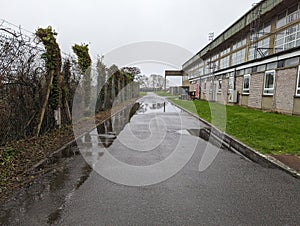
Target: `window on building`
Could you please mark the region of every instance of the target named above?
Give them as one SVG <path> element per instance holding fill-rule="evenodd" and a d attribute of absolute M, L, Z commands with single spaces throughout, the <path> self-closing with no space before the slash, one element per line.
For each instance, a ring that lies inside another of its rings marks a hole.
<path fill-rule="evenodd" d="M 270 41 L 270 37 L 266 37 L 268 38 L 263 39 L 258 42 L 253 44 L 249 50 L 248 57 L 249 62 L 251 60 L 256 59 L 267 56 L 269 55 Z"/>
<path fill-rule="evenodd" d="M 250 47 L 248 53 L 248 61 L 255 59 L 255 51 L 256 51 L 255 47 L 251 46 Z"/>
<path fill-rule="evenodd" d="M 245 74 L 245 70 L 243 69 L 239 70 L 237 72 L 238 75 L 244 75 Z"/>
<path fill-rule="evenodd" d="M 275 51 L 276 53 L 279 52 L 292 48 L 300 46 L 300 24 L 297 25 L 293 26 L 292 26 L 284 30 L 277 33 L 275 39 Z"/>
<path fill-rule="evenodd" d="M 295 58 L 291 58 L 284 60 L 282 60 L 278 61 L 277 66 L 277 68 L 289 67 L 298 66 L 299 64 L 299 57 L 293 57 Z"/>
<path fill-rule="evenodd" d="M 257 68 L 257 72 L 264 72 L 266 70 L 266 66 L 264 63 L 263 65 L 259 65 Z"/>
<path fill-rule="evenodd" d="M 278 60 L 277 67 L 278 68 L 283 68 L 284 66 L 284 60 L 280 60 L 279 62 Z"/>
<path fill-rule="evenodd" d="M 293 21 L 298 19 L 299 17 L 298 4 L 294 4 L 296 5 L 290 7 L 287 11 L 286 23 L 288 24 L 289 23 L 293 22 Z"/>
<path fill-rule="evenodd" d="M 220 93 L 222 92 L 222 79 L 218 79 L 218 88 L 217 92 Z"/>
<path fill-rule="evenodd" d="M 203 87 L 204 91 L 205 94 L 207 87 L 206 82 L 207 84 L 207 80 L 204 80 L 204 85 Z"/>
<path fill-rule="evenodd" d="M 220 54 L 221 56 L 221 57 L 225 55 L 230 53 L 230 47 L 227 47 L 223 49 Z"/>
<path fill-rule="evenodd" d="M 219 69 L 219 62 L 217 61 L 215 61 L 211 63 L 210 66 L 212 71 L 215 71 Z"/>
<path fill-rule="evenodd" d="M 220 60 L 220 69 L 223 69 L 229 67 L 229 61 L 230 57 L 228 56 L 225 57 Z"/>
<path fill-rule="evenodd" d="M 296 91 L 296 96 L 300 96 L 300 67 L 299 65 L 298 70 L 297 84 Z"/>
<path fill-rule="evenodd" d="M 211 59 L 211 61 L 216 61 L 214 60 L 218 59 L 219 55 L 218 52 L 217 54 L 213 55 Z"/>
<path fill-rule="evenodd" d="M 233 53 L 232 56 L 232 64 L 230 65 L 234 66 L 232 65 L 237 65 L 242 63 L 245 62 L 245 55 L 246 51 L 245 49 L 245 48 L 238 51 Z"/>
<path fill-rule="evenodd" d="M 295 66 L 299 64 L 299 57 L 293 57 L 295 58 L 286 59 L 285 62 L 285 67 L 290 67 Z"/>
<path fill-rule="evenodd" d="M 259 34 L 259 38 L 270 33 L 271 31 L 271 22 L 266 22 L 266 24 L 265 22 L 261 28 L 260 27 Z"/>
<path fill-rule="evenodd" d="M 256 54 L 258 55 L 257 58 L 264 57 L 264 56 L 268 56 L 269 54 L 270 42 L 270 38 L 268 38 L 270 37 L 266 38 L 258 42 L 258 46 L 256 46 L 260 49 L 260 53 Z"/>
<path fill-rule="evenodd" d="M 252 68 L 250 67 L 245 69 L 245 73 L 248 74 L 252 72 Z"/>
<path fill-rule="evenodd" d="M 205 60 L 204 74 L 206 75 L 211 73 L 213 70 L 213 66 L 212 68 L 213 64 L 208 58 L 207 60 Z"/>
<path fill-rule="evenodd" d="M 277 21 L 276 24 L 276 28 L 279 28 L 285 25 L 286 23 L 286 11 L 283 11 L 282 13 L 278 15 Z"/>
<path fill-rule="evenodd" d="M 232 50 L 238 49 L 239 48 L 245 45 L 246 45 L 246 37 L 243 37 L 243 38 L 235 42 L 234 43 L 232 47 Z"/>
<path fill-rule="evenodd" d="M 243 83 L 243 92 L 242 90 L 243 94 L 249 94 L 250 82 L 250 74 L 246 74 L 245 76 L 244 74 Z"/>
<path fill-rule="evenodd" d="M 273 95 L 274 93 L 275 77 L 275 71 L 273 70 L 271 71 L 267 71 L 265 72 L 264 81 L 264 92 L 263 90 L 264 95 Z"/>
<path fill-rule="evenodd" d="M 273 62 L 268 64 L 267 65 L 266 69 L 269 70 L 276 69 L 277 66 L 277 62 Z"/>
<path fill-rule="evenodd" d="M 292 6 L 287 10 L 286 10 L 279 14 L 277 20 L 276 24 L 276 28 L 279 28 L 296 20 L 300 18 L 298 4 L 296 4 Z"/>
<path fill-rule="evenodd" d="M 232 75 L 230 78 L 229 76 L 228 85 L 228 90 L 230 91 L 234 90 L 234 78 Z"/>

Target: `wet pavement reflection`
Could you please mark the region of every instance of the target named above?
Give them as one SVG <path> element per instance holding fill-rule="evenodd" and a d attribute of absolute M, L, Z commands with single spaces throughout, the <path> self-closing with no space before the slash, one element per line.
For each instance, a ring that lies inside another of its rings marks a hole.
<path fill-rule="evenodd" d="M 114 142 L 118 136 L 130 122 L 131 118 L 136 114 L 148 114 L 165 112 L 168 113 L 178 113 L 182 111 L 162 98 L 149 98 L 146 97 L 141 99 L 139 103 L 127 108 L 100 124 L 92 131 L 83 135 L 76 143 L 80 149 L 82 156 L 77 154 L 81 153 L 77 147 L 73 147 L 69 150 L 63 151 L 60 157 L 53 158 L 50 162 L 50 165 L 43 168 L 41 172 L 49 172 L 45 174 L 36 171 L 37 175 L 43 175 L 30 186 L 25 188 L 12 199 L 0 206 L 0 223 L 6 225 L 20 225 L 30 222 L 37 225 L 52 224 L 59 222 L 63 208 L 73 194 L 89 177 L 92 170 L 92 166 L 104 155 L 103 148 L 109 148 Z"/>
<path fill-rule="evenodd" d="M 79 154 L 78 156 L 79 151 L 77 147 L 72 147 L 68 154 L 51 161 L 50 165 L 47 165 L 35 173 L 37 176 L 33 184 L 23 189 L 12 198 L 0 206 L 0 221 L 1 225 L 27 225 L 28 222 L 32 222 L 32 225 L 40 225 L 51 224 L 60 219 L 60 213 L 64 206 L 72 196 L 75 191 L 82 185 L 89 176 L 92 169 L 83 159 Z M 69 154 L 74 152 L 73 156 Z"/>
<path fill-rule="evenodd" d="M 80 149 L 82 154 L 87 162 L 94 168 L 97 163 L 105 154 L 105 148 L 109 151 L 110 146 L 117 140 L 122 143 L 123 139 L 122 137 L 126 136 L 130 136 L 130 134 L 125 135 L 128 131 L 133 133 L 134 137 L 143 139 L 150 138 L 151 131 L 141 131 L 142 128 L 138 129 L 132 129 L 126 130 L 127 132 L 123 133 L 121 138 L 119 136 L 126 126 L 130 128 L 134 128 L 139 125 L 134 123 L 130 123 L 131 119 L 134 115 L 155 114 L 160 114 L 164 113 L 169 114 L 176 114 L 178 118 L 180 118 L 179 114 L 182 113 L 182 110 L 169 102 L 165 98 L 157 96 L 148 95 L 140 99 L 138 103 L 136 103 L 131 107 L 123 110 L 96 127 L 95 129 L 81 138 L 79 142 L 81 144 Z M 135 134 L 136 130 L 139 134 Z"/>
<path fill-rule="evenodd" d="M 166 100 L 166 99 L 162 97 L 158 97 L 156 96 L 155 100 L 153 97 L 149 96 L 145 96 L 142 100 L 141 106 L 137 113 L 140 114 L 159 113 L 179 113 L 183 111 L 177 107 Z"/>

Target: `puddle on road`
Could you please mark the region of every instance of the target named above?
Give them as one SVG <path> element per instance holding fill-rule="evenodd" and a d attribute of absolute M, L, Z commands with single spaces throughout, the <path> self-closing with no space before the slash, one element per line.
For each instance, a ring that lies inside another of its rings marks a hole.
<path fill-rule="evenodd" d="M 139 109 L 137 113 L 140 114 L 160 113 L 178 113 L 182 112 L 182 110 L 169 102 L 164 101 L 162 102 L 153 102 L 155 103 L 149 102 L 145 102 L 141 104 L 141 108 Z"/>
<path fill-rule="evenodd" d="M 179 130 L 175 132 L 182 135 L 191 135 L 188 130 L 184 129 L 186 130 Z"/>
<path fill-rule="evenodd" d="M 0 224 L 9 225 L 14 225 L 25 224 L 29 222 L 33 219 L 40 222 L 41 225 L 57 223 L 60 220 L 62 211 L 66 203 L 72 196 L 75 191 L 81 187 L 88 178 L 92 171 L 91 167 L 80 154 L 78 147 L 64 149 L 61 153 L 55 155 L 34 174 L 38 175 L 33 184 L 25 188 L 5 203 L 0 206 Z M 81 148 L 90 147 L 95 143 L 100 146 L 105 147 L 109 147 L 114 141 L 119 133 L 123 130 L 125 126 L 140 107 L 138 102 L 132 108 L 128 108 L 118 113 L 114 116 L 103 123 L 97 126 L 97 128 L 91 132 L 86 134 L 78 140 L 78 144 Z M 97 153 L 96 158 L 100 158 L 104 153 Z M 89 154 L 94 157 L 94 153 L 85 153 Z"/>
<path fill-rule="evenodd" d="M 200 129 L 189 129 L 179 130 L 175 132 L 182 135 L 188 135 L 197 137 L 205 140 L 208 141 L 209 139 L 210 134 L 208 130 L 206 129 L 208 128 L 204 128 Z"/>
<path fill-rule="evenodd" d="M 58 209 L 49 215 L 48 218 L 47 223 L 51 225 L 58 221 L 61 217 L 62 209 L 63 208 L 60 208 Z"/>
<path fill-rule="evenodd" d="M 31 185 L 24 189 L 4 204 L 0 206 L 0 223 L 6 225 L 30 223 L 30 219 L 36 219 L 42 224 L 52 224 L 56 223 L 60 220 L 62 211 L 65 205 L 74 193 L 88 178 L 93 169 L 89 165 L 82 157 L 77 147 L 73 147 L 64 150 L 59 154 L 50 159 L 35 175 L 39 175 L 36 181 Z M 89 151 L 94 144 L 103 147 L 107 148 L 111 146 L 117 137 L 129 122 L 134 114 L 143 114 L 163 112 L 178 113 L 183 111 L 162 98 L 163 101 L 159 101 L 153 102 L 145 100 L 140 104 L 136 103 L 132 108 L 128 108 L 118 113 L 103 123 L 97 126 L 97 128 L 91 132 L 86 134 L 78 140 L 78 145 L 82 148 L 86 147 Z M 102 157 L 104 153 L 102 152 L 95 153 L 86 151 L 81 154 L 90 155 L 91 159 L 98 159 Z"/>
<path fill-rule="evenodd" d="M 82 175 L 81 176 L 77 181 L 76 185 L 74 187 L 71 192 L 66 195 L 65 200 L 60 207 L 48 215 L 47 219 L 47 223 L 49 224 L 53 224 L 57 222 L 61 219 L 61 214 L 67 201 L 69 200 L 75 191 L 76 190 L 87 180 L 92 170 L 92 168 L 87 164 L 81 168 Z"/>
<path fill-rule="evenodd" d="M 80 155 L 73 155 L 73 158 L 68 154 L 66 157 L 56 158 L 56 163 L 53 159 L 50 165 L 45 166 L 38 172 L 35 174 L 43 174 L 37 177 L 33 184 L 25 188 L 13 197 L 0 207 L 0 225 L 13 225 L 26 224 L 32 219 L 39 222 L 41 225 L 54 223 L 60 219 L 60 214 L 65 204 L 72 195 L 88 178 L 92 170 L 91 168 Z M 76 147 L 72 147 L 74 153 L 79 152 Z M 49 172 L 45 174 L 42 172 Z"/>
<path fill-rule="evenodd" d="M 139 110 L 138 109 L 137 114 L 141 114 L 158 113 L 180 113 L 183 111 L 182 110 L 171 103 L 164 98 L 162 97 L 150 95 L 142 98 L 141 99 L 141 106 Z"/>

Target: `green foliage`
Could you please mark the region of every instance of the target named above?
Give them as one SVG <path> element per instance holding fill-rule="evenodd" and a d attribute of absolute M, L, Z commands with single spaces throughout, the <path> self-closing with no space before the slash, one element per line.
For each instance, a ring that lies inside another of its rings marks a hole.
<path fill-rule="evenodd" d="M 57 109 L 61 104 L 61 99 L 62 91 L 60 86 L 59 75 L 58 77 L 57 75 L 53 77 L 52 85 L 51 94 L 49 98 L 49 102 L 52 109 Z"/>
<path fill-rule="evenodd" d="M 85 107 L 88 107 L 90 102 L 91 94 L 91 84 L 92 80 L 91 75 L 91 68 L 88 68 L 85 73 L 85 76 L 83 78 L 83 88 L 85 93 L 84 97 Z"/>
<path fill-rule="evenodd" d="M 114 64 L 111 66 L 110 67 L 108 70 L 110 76 L 111 76 L 118 72 L 119 70 L 119 68 Z"/>
<path fill-rule="evenodd" d="M 72 46 L 72 48 L 74 52 L 77 56 L 78 58 L 78 63 L 81 70 L 82 74 L 85 74 L 88 68 L 90 67 L 92 63 L 90 55 L 89 56 L 89 51 L 88 44 L 84 44 L 80 45 L 76 44 Z"/>
<path fill-rule="evenodd" d="M 83 86 L 85 94 L 84 98 L 85 102 L 85 107 L 88 108 L 90 103 L 91 93 L 91 80 L 92 82 L 91 75 L 91 69 L 90 67 L 92 63 L 91 58 L 89 54 L 89 51 L 88 44 L 83 44 L 81 45 L 75 44 L 72 48 L 78 59 L 78 63 L 81 70 L 81 73 L 84 75 L 83 80 Z"/>
<path fill-rule="evenodd" d="M 145 92 L 141 92 L 138 94 L 142 97 L 147 95 L 147 93 Z"/>
<path fill-rule="evenodd" d="M 63 93 L 69 102 L 70 98 L 70 94 L 69 92 L 70 86 L 71 72 L 71 64 L 70 60 L 66 60 L 63 65 L 63 69 L 62 73 L 64 78 L 64 83 L 62 87 L 63 87 L 62 89 Z"/>
<path fill-rule="evenodd" d="M 97 67 L 96 65 L 98 75 L 97 78 L 97 93 L 98 93 L 96 105 L 96 113 L 98 113 L 103 110 L 104 110 L 104 106 L 103 105 L 105 98 L 105 85 L 104 85 L 106 78 L 106 66 L 103 64 L 102 59 L 103 57 L 99 58 L 98 57 L 97 63 Z"/>
<path fill-rule="evenodd" d="M 38 29 L 35 34 L 41 41 L 44 45 L 47 52 L 43 54 L 43 58 L 44 58 L 46 62 L 46 66 L 48 70 L 60 70 L 61 66 L 61 56 L 60 49 L 58 45 L 55 36 L 58 34 L 54 31 L 53 31 L 51 26 L 46 27 L 48 28 L 38 28 Z"/>
<path fill-rule="evenodd" d="M 131 77 L 132 82 L 136 77 L 137 79 L 137 76 L 141 74 L 141 70 L 137 67 L 123 67 L 122 70 L 126 73 L 128 73 Z"/>
<path fill-rule="evenodd" d="M 129 73 L 124 73 L 125 79 L 126 77 L 126 82 L 128 83 L 134 80 L 133 79 L 133 78 L 131 74 Z"/>
<path fill-rule="evenodd" d="M 174 95 L 171 95 L 171 94 L 164 91 L 156 91 L 155 93 L 160 96 L 164 96 L 169 97 L 170 96 L 174 97 Z"/>
<path fill-rule="evenodd" d="M 46 27 L 48 28 L 40 28 L 36 31 L 36 35 L 41 41 L 44 44 L 46 51 L 42 56 L 46 63 L 46 67 L 47 67 L 49 73 L 54 73 L 54 77 L 53 77 L 51 93 L 50 95 L 49 102 L 52 109 L 57 109 L 61 104 L 61 97 L 62 93 L 61 88 L 61 80 L 60 76 L 62 64 L 61 55 L 60 49 L 55 37 L 58 34 L 54 31 L 53 31 L 51 26 Z"/>
<path fill-rule="evenodd" d="M 2 158 L 4 162 L 9 162 L 15 157 L 16 153 L 16 151 L 12 148 L 8 147 L 4 149 L 3 148 L 1 155 Z"/>

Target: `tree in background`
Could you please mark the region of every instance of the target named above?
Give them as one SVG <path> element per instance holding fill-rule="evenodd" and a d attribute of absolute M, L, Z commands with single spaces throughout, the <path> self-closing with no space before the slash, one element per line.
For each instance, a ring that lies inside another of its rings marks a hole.
<path fill-rule="evenodd" d="M 78 64 L 80 68 L 81 72 L 83 76 L 83 80 L 84 98 L 84 105 L 85 103 L 86 113 L 90 112 L 89 111 L 89 108 L 91 96 L 91 80 L 92 82 L 91 73 L 91 66 L 92 62 L 89 52 L 88 44 L 83 44 L 81 45 L 75 44 L 72 48 L 74 52 L 77 56 L 78 60 Z"/>
<path fill-rule="evenodd" d="M 63 66 L 63 70 L 62 73 L 64 80 L 63 78 L 62 87 L 62 95 L 63 103 L 65 107 L 65 110 L 68 122 L 71 122 L 72 118 L 69 105 L 70 106 L 72 106 L 72 101 L 71 97 L 74 95 L 69 92 L 72 90 L 70 82 L 71 80 L 71 64 L 69 59 L 68 59 L 64 62 Z"/>
<path fill-rule="evenodd" d="M 97 78 L 97 96 L 96 109 L 96 113 L 100 113 L 99 112 L 104 110 L 105 92 L 106 73 L 106 66 L 103 64 L 102 59 L 103 61 L 103 56 L 99 57 L 101 58 L 98 58 L 96 67 L 98 75 Z"/>
<path fill-rule="evenodd" d="M 107 69 L 108 75 L 109 99 L 108 106 L 111 107 L 113 106 L 113 103 L 117 94 L 118 91 L 116 90 L 117 86 L 117 83 L 116 78 L 119 71 L 119 69 L 114 63 L 112 66 Z"/>
<path fill-rule="evenodd" d="M 153 74 L 149 76 L 144 75 L 140 76 L 137 77 L 137 83 L 138 81 L 141 88 L 142 89 L 155 91 L 153 90 L 161 90 L 165 87 L 164 86 L 166 80 L 167 87 L 170 86 L 170 81 L 165 79 L 164 76 L 160 75 Z"/>
<path fill-rule="evenodd" d="M 136 80 L 141 73 L 141 72 L 140 68 L 136 67 L 132 66 L 134 67 L 123 67 L 122 70 L 123 71 L 126 73 L 130 74 L 131 78 L 132 76 L 132 81 Z"/>

